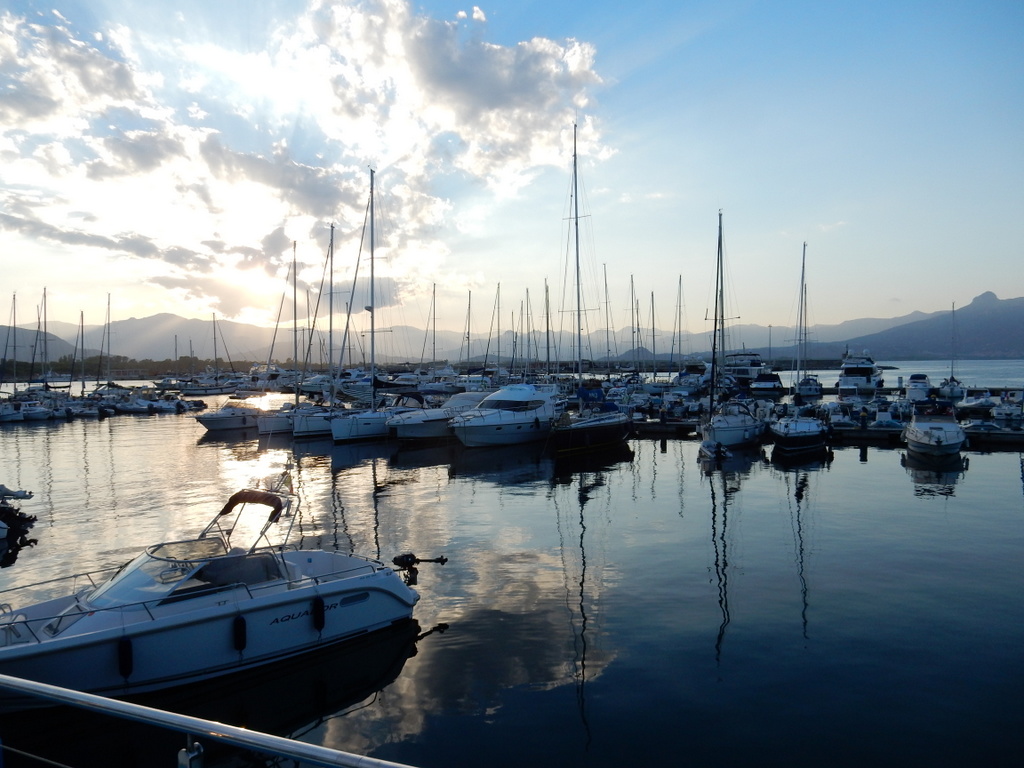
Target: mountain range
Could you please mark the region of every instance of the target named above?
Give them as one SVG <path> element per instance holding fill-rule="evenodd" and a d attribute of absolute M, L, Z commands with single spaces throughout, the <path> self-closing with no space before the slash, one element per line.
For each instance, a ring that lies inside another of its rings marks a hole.
<path fill-rule="evenodd" d="M 214 359 L 214 326 L 217 330 L 216 357 L 223 362 L 243 361 L 290 360 L 296 347 L 300 362 L 308 355 L 313 366 L 322 366 L 327 354 L 327 330 L 300 331 L 293 343 L 293 330 L 266 328 L 227 321 L 186 319 L 168 313 L 111 322 L 107 334 L 102 326 L 79 326 L 62 322 L 48 322 L 45 334 L 34 326 L 0 327 L 0 337 L 4 342 L 1 358 L 16 358 L 19 364 L 72 356 L 91 357 L 100 353 L 141 361 L 169 361 L 190 355 L 204 361 Z M 847 349 L 858 353 L 866 349 L 878 361 L 920 359 L 1024 359 L 1024 298 L 1002 300 L 988 291 L 964 307 L 933 313 L 916 312 L 892 319 L 864 318 L 833 325 L 816 325 L 809 330 L 808 359 L 837 361 Z M 472 333 L 470 350 L 465 349 L 467 334 L 440 330 L 434 334 L 404 325 L 378 330 L 378 361 L 385 364 L 412 363 L 434 359 L 452 361 L 489 359 L 526 356 L 521 340 L 515 352 L 513 333 L 503 330 L 500 339 Z M 683 332 L 673 345 L 671 331 L 627 328 L 615 332 L 595 331 L 584 342 L 584 357 L 622 361 L 678 358 L 683 355 L 710 356 L 710 334 Z M 759 352 L 768 359 L 792 359 L 796 329 L 782 326 L 740 325 L 730 329 L 730 338 L 742 340 L 742 349 Z M 559 359 L 571 359 L 574 355 L 570 332 L 552 333 L 550 347 L 542 329 L 531 334 L 530 355 L 536 359 Z M 346 364 L 363 364 L 368 356 L 366 333 L 351 333 Z M 341 348 L 342 331 L 334 329 L 334 347 Z"/>

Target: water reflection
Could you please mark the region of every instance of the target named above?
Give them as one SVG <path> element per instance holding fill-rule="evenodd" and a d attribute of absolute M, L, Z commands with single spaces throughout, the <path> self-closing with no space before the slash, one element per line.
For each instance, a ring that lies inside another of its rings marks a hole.
<path fill-rule="evenodd" d="M 910 476 L 914 485 L 914 496 L 919 497 L 928 497 L 932 496 L 949 497 L 955 495 L 955 486 L 969 467 L 969 460 L 959 453 L 946 456 L 926 456 L 911 451 L 900 454 L 900 462 Z"/>
<path fill-rule="evenodd" d="M 819 450 L 800 453 L 794 453 L 790 451 L 780 451 L 773 448 L 771 455 L 771 464 L 783 469 L 801 469 L 816 470 L 829 467 L 835 457 L 832 447 L 824 446 Z"/>
<path fill-rule="evenodd" d="M 196 444 L 201 445 L 217 444 L 234 445 L 260 440 L 260 436 L 256 427 L 233 430 L 206 431 L 197 439 Z"/>
<path fill-rule="evenodd" d="M 300 740 L 338 720 L 372 712 L 385 726 L 401 716 L 401 710 L 386 709 L 380 701 L 380 692 L 395 681 L 422 641 L 435 631 L 444 631 L 443 625 L 424 633 L 415 619 L 355 641 L 249 671 L 156 694 L 130 697 L 136 703 Z M 155 756 L 164 756 L 166 764 L 183 744 L 182 735 L 69 707 L 58 707 L 45 711 L 47 728 L 34 727 L 39 711 L 5 714 L 0 725 L 3 742 L 65 765 L 153 765 Z M 207 765 L 241 765 L 243 751 L 200 737 Z M 116 728 L 116 748 L 111 748 L 110 738 L 96 736 L 109 733 Z"/>
<path fill-rule="evenodd" d="M 553 459 L 546 455 L 543 443 L 531 443 L 526 445 L 485 448 L 469 448 L 457 450 L 452 457 L 449 473 L 452 478 L 463 477 L 496 484 L 513 486 L 539 481 L 550 477 L 553 467 Z"/>
<path fill-rule="evenodd" d="M 449 465 L 453 460 L 456 453 L 459 449 L 457 444 L 449 442 L 450 443 L 433 443 L 422 445 L 416 443 L 400 444 L 399 449 L 391 457 L 391 462 L 393 466 L 406 469 L 430 467 L 441 465 Z"/>
<path fill-rule="evenodd" d="M 764 452 L 758 448 L 749 448 L 745 449 L 732 449 L 726 456 L 710 457 L 703 452 L 698 453 L 698 460 L 703 474 L 710 477 L 717 472 L 725 474 L 741 476 L 749 475 L 755 465 L 766 461 Z"/>

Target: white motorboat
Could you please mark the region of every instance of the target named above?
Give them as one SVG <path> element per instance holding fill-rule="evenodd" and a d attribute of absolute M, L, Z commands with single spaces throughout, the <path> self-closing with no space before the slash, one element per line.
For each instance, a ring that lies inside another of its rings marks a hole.
<path fill-rule="evenodd" d="M 883 387 L 884 383 L 882 371 L 866 351 L 860 355 L 852 354 L 847 350 L 841 363 L 839 378 L 836 385 L 837 389 L 854 388 L 856 392 L 867 394 Z"/>
<path fill-rule="evenodd" d="M 552 424 L 564 408 L 557 385 L 512 384 L 490 394 L 475 407 L 462 412 L 451 419 L 450 424 L 453 432 L 460 442 L 469 447 L 479 447 L 527 443 L 545 439 L 551 430 Z"/>
<path fill-rule="evenodd" d="M 959 453 L 967 438 L 966 432 L 951 413 L 915 413 L 910 422 L 904 429 L 903 436 L 907 444 L 908 451 L 931 456 L 944 456 Z"/>
<path fill-rule="evenodd" d="M 24 420 L 29 421 L 47 420 L 53 418 L 53 410 L 40 401 L 34 400 L 23 400 L 18 403 L 19 408 Z"/>
<path fill-rule="evenodd" d="M 9 422 L 24 421 L 24 415 L 20 408 L 20 403 L 16 401 L 7 400 L 0 402 L 0 422 Z"/>
<path fill-rule="evenodd" d="M 916 373 L 910 375 L 906 383 L 905 388 L 906 397 L 909 401 L 916 402 L 927 401 L 932 393 L 932 388 L 929 375 L 921 373 Z"/>
<path fill-rule="evenodd" d="M 0 673 L 84 691 L 115 696 L 152 691 L 250 669 L 384 629 L 410 618 L 418 596 L 397 571 L 421 562 L 411 554 L 394 558 L 397 570 L 373 559 L 331 551 L 301 548 L 287 541 L 298 515 L 298 498 L 283 489 L 284 475 L 273 490 L 245 489 L 234 494 L 196 538 L 150 545 L 131 561 L 112 571 L 84 574 L 0 592 Z M 252 531 L 253 543 L 236 547 L 231 534 L 245 529 Z"/>
<path fill-rule="evenodd" d="M 721 374 L 732 377 L 740 387 L 750 387 L 760 374 L 770 372 L 770 368 L 765 365 L 759 353 L 744 351 L 725 354 L 721 366 Z"/>
<path fill-rule="evenodd" d="M 209 431 L 214 432 L 218 431 L 257 428 L 257 419 L 262 413 L 260 409 L 252 405 L 242 402 L 234 402 L 225 405 L 213 411 L 197 414 L 194 418 Z"/>
<path fill-rule="evenodd" d="M 783 383 L 778 373 L 768 371 L 759 373 L 748 385 L 751 396 L 755 398 L 767 398 L 776 399 L 781 397 L 787 393 L 787 389 Z"/>
<path fill-rule="evenodd" d="M 464 411 L 477 406 L 490 393 L 483 391 L 454 393 L 441 407 L 411 410 L 396 414 L 390 414 L 386 422 L 389 430 L 393 430 L 399 440 L 436 440 L 453 437 L 449 423 L 452 418 Z"/>
<path fill-rule="evenodd" d="M 776 449 L 784 453 L 799 453 L 819 451 L 824 450 L 829 430 L 822 420 L 813 416 L 797 414 L 786 414 L 778 419 L 769 423 L 767 428 L 774 442 Z"/>

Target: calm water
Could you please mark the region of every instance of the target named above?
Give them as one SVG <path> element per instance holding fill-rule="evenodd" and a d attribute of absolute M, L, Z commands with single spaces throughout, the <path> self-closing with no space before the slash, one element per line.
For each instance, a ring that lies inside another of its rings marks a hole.
<path fill-rule="evenodd" d="M 36 544 L 0 573 L 0 585 L 8 586 L 123 562 L 146 544 L 201 528 L 230 493 L 291 463 L 304 504 L 299 526 L 304 542 L 390 558 L 403 552 L 450 557 L 448 564 L 421 568 L 416 622 L 409 632 L 202 692 L 177 695 L 153 703 L 416 766 L 618 766 L 657 762 L 674 765 L 901 766 L 1020 765 L 1024 751 L 1024 466 L 1021 452 L 965 453 L 965 465 L 945 471 L 908 466 L 901 450 L 841 448 L 828 463 L 783 469 L 760 454 L 735 458 L 721 471 L 705 472 L 697 460 L 697 442 L 635 440 L 629 453 L 600 463 L 557 464 L 529 449 L 407 450 L 385 443 L 336 448 L 328 442 L 266 444 L 252 435 L 213 440 L 187 415 L 9 425 L 0 430 L 0 482 L 36 492 L 22 508 L 37 515 Z M 20 735 L 75 765 L 95 764 L 112 739 L 108 726 L 58 711 L 0 718 L 0 737 L 11 746 Z M 183 738 L 120 726 L 110 765 L 171 765 Z"/>

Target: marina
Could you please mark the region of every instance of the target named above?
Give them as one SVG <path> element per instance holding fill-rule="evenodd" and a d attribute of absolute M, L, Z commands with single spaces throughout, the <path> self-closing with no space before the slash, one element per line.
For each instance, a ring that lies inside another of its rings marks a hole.
<path fill-rule="evenodd" d="M 822 455 L 786 459 L 766 445 L 713 462 L 702 460 L 696 437 L 636 436 L 614 453 L 554 456 L 541 443 L 470 449 L 453 442 L 415 447 L 392 440 L 337 444 L 329 437 L 300 440 L 244 429 L 212 434 L 186 412 L 11 424 L 0 427 L 3 484 L 32 493 L 19 506 L 36 517 L 32 539 L 0 572 L 0 590 L 13 589 L 67 573 L 118 567 L 151 542 L 188 537 L 234 492 L 289 469 L 302 506 L 293 526 L 300 546 L 388 561 L 406 551 L 445 555 L 447 564 L 420 572 L 412 623 L 390 632 L 239 676 L 144 696 L 145 704 L 414 766 L 559 764 L 607 767 L 644 761 L 774 765 L 1011 765 L 1019 753 L 1024 666 L 1018 650 L 1023 639 L 1024 458 L 1019 447 L 967 447 L 951 460 L 922 459 L 898 443 L 835 443 Z M 181 735 L 137 725 L 117 724 L 118 755 L 110 755 L 111 723 L 59 708 L 0 716 L 0 742 L 72 765 L 166 764 L 181 746 Z M 968 380 L 1013 385 L 1020 364 L 993 364 Z M 267 764 L 211 744 L 207 765 Z M 55 727 L 74 738 L 53 740 Z"/>

